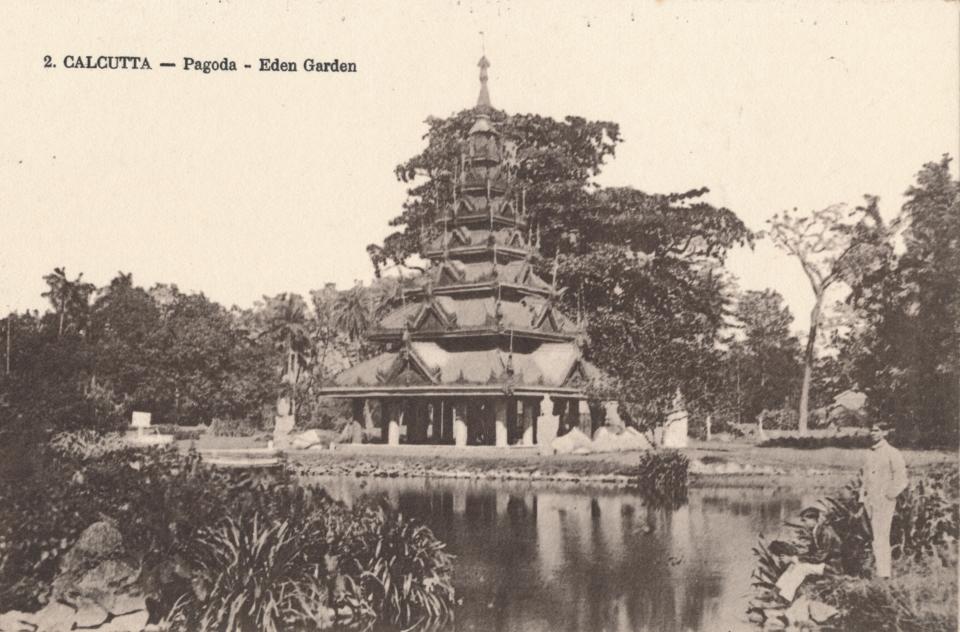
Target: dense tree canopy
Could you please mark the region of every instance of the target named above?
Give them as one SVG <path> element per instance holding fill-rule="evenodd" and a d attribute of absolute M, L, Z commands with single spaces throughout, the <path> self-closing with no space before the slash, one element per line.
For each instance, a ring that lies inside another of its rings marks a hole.
<path fill-rule="evenodd" d="M 591 358 L 617 378 L 616 392 L 653 417 L 681 385 L 688 398 L 705 405 L 713 396 L 719 376 L 718 338 L 725 324 L 729 295 L 723 261 L 730 248 L 751 241 L 752 235 L 733 212 L 704 202 L 705 188 L 667 195 L 648 194 L 632 188 L 601 188 L 593 181 L 621 140 L 617 124 L 569 116 L 562 121 L 535 115 L 510 115 L 497 111 L 491 116 L 515 157 L 513 168 L 539 246 L 539 273 L 568 289 L 563 299 L 568 314 L 580 314 L 588 322 Z M 396 167 L 398 178 L 413 183 L 402 213 L 390 222 L 401 229 L 367 249 L 377 270 L 390 263 L 404 265 L 419 250 L 422 237 L 438 229 L 432 223 L 441 205 L 452 201 L 453 187 L 450 175 L 459 159 L 460 147 L 476 115 L 468 109 L 445 119 L 430 118 L 425 151 Z"/>
<path fill-rule="evenodd" d="M 741 294 L 735 311 L 736 321 L 742 326 L 742 337 L 731 343 L 727 363 L 732 379 L 728 382 L 735 394 L 735 410 L 740 421 L 753 422 L 763 410 L 776 410 L 794 406 L 798 396 L 801 368 L 799 342 L 791 330 L 793 316 L 778 292 L 769 289 L 761 291 L 747 291 Z"/>
<path fill-rule="evenodd" d="M 853 284 L 850 302 L 856 308 L 860 324 L 847 335 L 842 343 L 852 379 L 868 394 L 871 413 L 875 418 L 894 424 L 902 441 L 932 445 L 956 444 L 960 414 L 960 236 L 960 184 L 950 173 L 950 157 L 944 156 L 940 161 L 926 164 L 906 193 L 907 198 L 897 222 L 902 229 L 903 252 L 897 257 L 891 244 Z"/>
<path fill-rule="evenodd" d="M 849 284 L 876 269 L 880 259 L 889 253 L 888 231 L 880 215 L 877 197 L 867 196 L 866 203 L 851 210 L 841 203 L 805 214 L 787 211 L 775 215 L 768 221 L 769 235 L 775 245 L 797 259 L 809 282 L 814 298 L 809 320 L 809 327 L 803 359 L 804 371 L 798 410 L 799 430 L 801 434 L 807 433 L 810 392 L 816 359 L 815 349 L 828 290 L 841 283 Z"/>

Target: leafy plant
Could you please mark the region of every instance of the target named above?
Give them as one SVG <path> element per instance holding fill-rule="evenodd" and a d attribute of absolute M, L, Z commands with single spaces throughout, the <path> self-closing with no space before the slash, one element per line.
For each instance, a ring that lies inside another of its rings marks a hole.
<path fill-rule="evenodd" d="M 333 501 L 321 487 L 301 485 L 290 471 L 221 471 L 205 466 L 195 452 L 183 454 L 172 448 L 139 450 L 126 447 L 87 458 L 87 451 L 43 449 L 30 453 L 18 480 L 0 480 L 0 585 L 0 604 L 22 610 L 36 610 L 45 602 L 61 558 L 88 524 L 109 518 L 119 526 L 126 548 L 140 565 L 151 620 L 177 621 L 187 629 L 303 629 L 329 622 L 332 607 L 339 623 L 361 623 L 376 620 L 404 625 L 450 619 L 454 606 L 451 557 L 430 531 L 418 524 L 366 505 L 351 509 Z M 201 595 L 192 589 L 189 579 L 195 576 L 204 588 Z M 341 561 L 330 568 L 326 563 L 331 556 Z"/>
<path fill-rule="evenodd" d="M 821 525 L 791 519 L 785 522 L 785 537 L 768 545 L 762 538 L 753 551 L 757 563 L 752 575 L 754 595 L 748 611 L 755 620 L 762 621 L 768 612 L 788 605 L 775 588 L 776 581 L 788 567 L 788 558 L 794 555 L 827 560 L 826 575 L 807 582 L 801 587 L 810 597 L 838 607 L 843 629 L 895 630 L 956 629 L 956 545 L 958 534 L 958 509 L 954 483 L 956 475 L 951 472 L 941 472 L 916 480 L 898 499 L 892 526 L 893 555 L 898 569 L 894 583 L 871 580 L 873 566 L 872 535 L 859 496 L 860 480 L 851 481 L 838 494 L 821 498 L 812 506 L 824 513 Z M 942 581 L 943 577 L 952 582 L 953 590 L 938 596 L 930 594 L 929 581 Z M 940 604 L 952 602 L 941 610 L 932 611 L 923 604 L 930 600 Z M 819 538 L 815 530 L 829 529 L 834 538 Z"/>
<path fill-rule="evenodd" d="M 441 623 L 452 620 L 455 595 L 451 580 L 453 556 L 446 552 L 444 543 L 437 539 L 429 528 L 381 508 L 361 507 L 359 511 L 357 527 L 345 549 L 342 566 L 347 573 L 354 576 L 364 598 L 383 622 L 404 627 L 425 623 Z"/>
<path fill-rule="evenodd" d="M 956 470 L 952 468 L 950 472 L 939 472 L 918 481 L 899 497 L 891 531 L 894 557 L 911 557 L 918 561 L 924 557 L 942 553 L 942 548 L 952 542 L 956 542 L 960 532 L 960 506 L 956 501 L 955 486 L 951 488 L 951 481 L 955 484 Z"/>
<path fill-rule="evenodd" d="M 114 433 L 105 434 L 92 430 L 86 429 L 58 433 L 51 438 L 49 444 L 52 449 L 66 456 L 72 456 L 82 460 L 99 458 L 110 452 L 123 449 L 127 446 L 120 434 Z"/>
<path fill-rule="evenodd" d="M 673 450 L 660 450 L 641 453 L 637 471 L 637 483 L 642 494 L 650 501 L 669 506 L 677 506 L 686 502 L 688 490 L 688 481 L 689 459 L 679 451 Z"/>
<path fill-rule="evenodd" d="M 245 419 L 229 419 L 215 418 L 211 425 L 211 431 L 214 436 L 223 437 L 248 437 L 253 435 L 259 430 L 252 421 Z"/>
<path fill-rule="evenodd" d="M 197 586 L 183 607 L 184 628 L 220 632 L 244 632 L 318 629 L 331 618 L 324 613 L 326 594 L 321 564 L 309 556 L 305 550 L 315 535 L 309 526 L 298 526 L 287 520 L 272 524 L 261 513 L 239 519 L 227 518 L 217 527 L 204 531 L 191 548 Z"/>

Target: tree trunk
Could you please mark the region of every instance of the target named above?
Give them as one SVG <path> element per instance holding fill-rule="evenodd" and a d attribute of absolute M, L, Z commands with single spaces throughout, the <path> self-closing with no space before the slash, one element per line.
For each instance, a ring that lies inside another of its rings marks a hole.
<path fill-rule="evenodd" d="M 5 364 L 6 374 L 9 375 L 11 368 L 11 360 L 10 356 L 11 352 L 11 336 L 12 324 L 11 315 L 8 314 L 6 321 L 6 345 Z"/>
<path fill-rule="evenodd" d="M 815 346 L 823 297 L 823 293 L 817 293 L 815 303 L 810 316 L 810 324 L 804 356 L 804 372 L 799 406 L 798 421 L 799 435 L 806 436 L 808 432 L 809 394 L 815 353 Z"/>
<path fill-rule="evenodd" d="M 58 339 L 62 337 L 63 328 L 64 324 L 65 308 L 64 302 L 62 300 L 61 303 L 59 313 Z"/>

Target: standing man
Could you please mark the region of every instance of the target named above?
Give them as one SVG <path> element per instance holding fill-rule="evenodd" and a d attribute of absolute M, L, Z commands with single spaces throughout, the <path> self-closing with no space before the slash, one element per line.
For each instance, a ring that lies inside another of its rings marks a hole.
<path fill-rule="evenodd" d="M 876 564 L 876 577 L 891 578 L 891 526 L 897 498 L 907 486 L 907 473 L 904 459 L 900 452 L 886 441 L 887 428 L 875 425 L 870 429 L 874 444 L 868 453 L 864 464 L 861 494 L 861 501 L 870 519 L 873 535 L 873 547 Z"/>

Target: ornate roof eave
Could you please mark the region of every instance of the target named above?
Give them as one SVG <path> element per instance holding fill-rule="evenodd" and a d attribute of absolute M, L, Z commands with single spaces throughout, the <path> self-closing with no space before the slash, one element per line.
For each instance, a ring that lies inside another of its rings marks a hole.
<path fill-rule="evenodd" d="M 509 385 L 502 383 L 489 384 L 416 385 L 412 386 L 389 386 L 383 385 L 324 387 L 318 390 L 320 395 L 332 397 L 407 397 L 415 396 L 430 397 L 486 396 L 532 396 L 555 395 L 580 398 L 587 397 L 582 389 L 571 387 L 536 385 Z"/>
<path fill-rule="evenodd" d="M 506 327 L 502 329 L 488 326 L 461 328 L 445 331 L 426 331 L 422 332 L 412 331 L 410 335 L 412 340 L 434 340 L 443 338 L 450 339 L 469 337 L 509 337 L 511 333 L 518 339 L 533 339 L 545 342 L 571 342 L 575 341 L 580 332 L 576 331 L 564 332 L 549 332 L 535 329 Z M 404 328 L 375 329 L 367 334 L 368 340 L 378 342 L 388 342 L 402 339 Z"/>
<path fill-rule="evenodd" d="M 517 283 L 493 281 L 481 281 L 483 282 L 435 286 L 431 289 L 434 295 L 474 294 L 487 291 L 495 293 L 498 289 L 505 290 L 515 290 L 522 294 L 550 297 L 559 295 L 552 287 L 539 287 Z M 415 288 L 406 292 L 406 297 L 412 300 L 423 296 L 423 289 Z"/>
<path fill-rule="evenodd" d="M 492 246 L 485 244 L 480 245 L 460 246 L 451 247 L 446 250 L 440 249 L 428 250 L 423 252 L 422 257 L 430 259 L 437 259 L 442 258 L 451 254 L 468 255 L 473 255 L 482 254 L 495 250 L 497 254 L 502 255 L 519 260 L 526 258 L 528 251 L 524 248 L 509 246 L 497 245 L 496 249 Z"/>
<path fill-rule="evenodd" d="M 496 214 L 492 214 L 485 212 L 466 215 L 447 216 L 446 221 L 448 225 L 453 224 L 457 226 L 468 223 L 483 222 L 488 226 L 491 222 L 495 225 L 508 228 L 515 227 L 526 227 L 526 217 L 522 215 L 516 215 L 512 216 Z M 444 223 L 444 217 L 439 217 L 433 224 L 442 226 Z"/>

